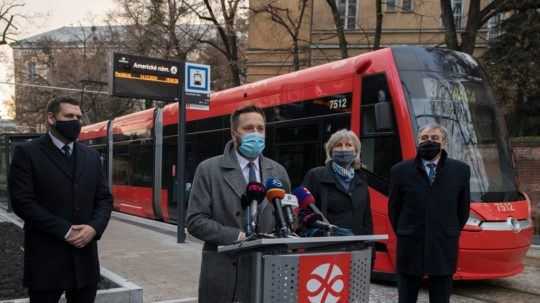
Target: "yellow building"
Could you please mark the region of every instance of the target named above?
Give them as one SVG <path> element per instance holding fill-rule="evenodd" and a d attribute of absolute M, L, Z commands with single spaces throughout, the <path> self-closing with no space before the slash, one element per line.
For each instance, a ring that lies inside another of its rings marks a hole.
<path fill-rule="evenodd" d="M 340 59 L 341 54 L 332 13 L 326 0 L 250 0 L 251 13 L 249 23 L 248 47 L 246 56 L 247 80 L 250 82 L 289 72 L 294 70 L 292 45 L 293 46 L 291 35 L 279 20 L 283 20 L 292 34 L 297 37 L 299 53 L 299 61 L 301 68 L 312 66 Z M 381 47 L 399 45 L 445 46 L 445 33 L 441 17 L 440 0 L 382 0 L 382 22 Z M 352 56 L 373 49 L 376 25 L 376 0 L 335 0 L 344 24 L 346 39 L 348 43 L 348 55 Z M 458 36 L 465 27 L 469 0 L 451 0 Z M 489 23 L 478 32 L 475 53 L 482 53 L 487 46 Z M 301 23 L 298 19 L 305 3 L 305 8 Z M 485 6 L 490 0 L 482 0 L 481 7 Z M 301 25 L 296 36 L 294 30 L 298 24 Z M 264 10 L 266 4 L 272 4 L 272 8 Z"/>

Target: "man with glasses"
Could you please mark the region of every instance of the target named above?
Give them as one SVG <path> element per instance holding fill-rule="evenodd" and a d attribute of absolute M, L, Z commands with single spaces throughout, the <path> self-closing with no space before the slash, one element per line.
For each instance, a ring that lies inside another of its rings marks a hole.
<path fill-rule="evenodd" d="M 445 148 L 447 147 L 447 130 L 438 124 L 428 124 L 419 130 L 417 140 L 417 154 L 415 159 L 403 161 L 395 165 L 391 170 L 388 212 L 393 229 L 397 237 L 397 264 L 399 303 L 413 303 L 417 301 L 418 294 L 423 278 L 427 276 L 429 280 L 429 303 L 449 303 L 452 286 L 452 276 L 456 270 L 460 232 L 468 220 L 470 199 L 470 170 L 468 165 L 460 161 L 448 158 Z"/>

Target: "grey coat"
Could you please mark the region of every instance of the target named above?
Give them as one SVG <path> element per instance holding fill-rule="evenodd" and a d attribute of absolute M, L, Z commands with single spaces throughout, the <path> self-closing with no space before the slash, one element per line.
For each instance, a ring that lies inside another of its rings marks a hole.
<path fill-rule="evenodd" d="M 244 193 L 247 185 L 240 169 L 232 141 L 228 141 L 225 147 L 224 154 L 206 160 L 199 164 L 196 170 L 190 195 L 187 213 L 187 225 L 189 233 L 205 242 L 203 250 L 202 261 L 199 282 L 199 303 L 232 302 L 234 293 L 236 275 L 235 258 L 217 253 L 216 249 L 218 245 L 226 245 L 234 243 L 243 229 L 242 218 L 241 197 Z M 290 180 L 284 167 L 269 158 L 261 157 L 261 181 L 271 177 L 280 179 L 289 190 L 290 188 Z M 258 221 L 259 222 L 258 231 L 268 233 L 272 232 L 274 228 L 274 222 L 273 207 L 266 201 L 261 204 Z"/>

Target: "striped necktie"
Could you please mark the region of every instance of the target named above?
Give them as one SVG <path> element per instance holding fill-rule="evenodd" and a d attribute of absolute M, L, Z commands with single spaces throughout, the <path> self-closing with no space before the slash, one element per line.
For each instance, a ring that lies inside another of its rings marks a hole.
<path fill-rule="evenodd" d="M 255 167 L 255 164 L 253 162 L 249 162 L 248 165 L 249 171 L 248 178 L 248 182 L 257 182 Z"/>
<path fill-rule="evenodd" d="M 62 150 L 65 156 L 68 158 L 71 156 L 71 151 L 70 146 L 66 144 L 62 148 Z"/>
<path fill-rule="evenodd" d="M 435 180 L 436 172 L 435 170 L 436 166 L 434 163 L 429 163 L 427 164 L 428 170 L 428 177 L 430 181 L 430 184 L 433 184 L 434 180 Z"/>

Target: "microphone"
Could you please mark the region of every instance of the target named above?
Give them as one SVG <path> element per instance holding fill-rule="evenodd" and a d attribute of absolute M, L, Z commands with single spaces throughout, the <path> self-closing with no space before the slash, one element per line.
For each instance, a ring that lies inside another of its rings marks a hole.
<path fill-rule="evenodd" d="M 306 209 L 304 210 L 310 209 L 312 212 L 321 216 L 321 220 L 329 224 L 329 222 L 324 215 L 318 208 L 315 204 L 315 200 L 312 194 L 306 187 L 302 186 L 298 187 L 293 190 L 293 194 L 297 197 L 299 204 L 300 209 Z"/>
<path fill-rule="evenodd" d="M 291 194 L 285 194 L 285 195 L 281 202 L 283 207 L 284 207 L 285 212 L 285 216 L 286 222 L 291 230 L 293 229 L 292 227 L 294 223 L 294 214 L 293 209 L 299 207 L 298 200 L 296 196 Z"/>
<path fill-rule="evenodd" d="M 278 235 L 281 237 L 286 237 L 289 235 L 290 231 L 285 221 L 281 201 L 285 196 L 286 193 L 283 187 L 282 182 L 278 179 L 270 177 L 265 183 L 266 190 L 267 188 L 266 194 L 267 200 L 274 204 L 276 218 Z"/>
<path fill-rule="evenodd" d="M 312 228 L 318 228 L 331 232 L 339 228 L 335 225 L 323 221 L 323 217 L 319 214 L 315 213 L 312 213 L 307 215 L 303 218 L 302 223 L 305 227 Z"/>
<path fill-rule="evenodd" d="M 249 218 L 248 224 L 250 225 L 250 233 L 256 233 L 257 229 L 257 219 L 258 205 L 264 200 L 266 191 L 264 186 L 258 182 L 250 182 L 247 186 L 245 194 L 246 200 L 249 205 L 249 209 L 245 210 L 250 214 L 246 214 L 246 218 Z M 246 228 L 246 233 L 248 232 Z"/>

